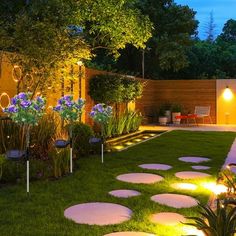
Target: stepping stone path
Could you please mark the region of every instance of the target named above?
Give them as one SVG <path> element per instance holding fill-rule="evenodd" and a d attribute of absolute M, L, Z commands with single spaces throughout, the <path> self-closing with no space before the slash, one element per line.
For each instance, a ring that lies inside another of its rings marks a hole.
<path fill-rule="evenodd" d="M 103 235 L 106 236 L 154 236 L 156 235 L 142 232 L 135 232 L 127 231 L 125 232 L 119 232 Z"/>
<path fill-rule="evenodd" d="M 160 204 L 170 206 L 168 207 L 181 208 L 188 208 L 193 207 L 198 205 L 198 201 L 192 197 L 184 195 L 178 194 L 171 194 L 165 193 L 167 194 L 161 194 L 155 195 L 151 197 L 151 200 Z"/>
<path fill-rule="evenodd" d="M 155 174 L 143 173 L 131 173 L 127 174 L 123 174 L 116 177 L 119 180 L 124 182 L 140 184 L 152 184 L 160 181 L 163 180 L 163 177 Z"/>
<path fill-rule="evenodd" d="M 175 173 L 175 176 L 181 179 L 190 179 L 205 178 L 211 176 L 211 175 L 201 172 L 193 171 L 181 171 L 183 172 L 179 172 Z"/>
<path fill-rule="evenodd" d="M 198 163 L 210 161 L 210 160 L 209 158 L 201 157 L 181 157 L 177 159 L 181 160 L 179 161 L 194 163 Z"/>
<path fill-rule="evenodd" d="M 183 222 L 183 223 L 187 221 L 186 220 L 184 216 L 180 214 L 171 212 L 163 212 L 155 214 L 154 213 L 151 217 L 151 221 L 154 223 L 156 223 L 166 225 L 175 225 L 180 223 Z"/>
<path fill-rule="evenodd" d="M 207 170 L 211 168 L 212 167 L 206 166 L 202 166 L 198 165 L 200 166 L 192 166 L 191 165 L 192 169 L 199 170 Z"/>
<path fill-rule="evenodd" d="M 180 190 L 178 189 L 183 190 L 192 190 L 192 191 L 197 189 L 197 185 L 189 183 L 174 183 L 170 185 L 171 187 Z"/>
<path fill-rule="evenodd" d="M 140 192 L 133 190 L 119 189 L 121 190 L 114 190 L 109 192 L 110 195 L 120 198 L 127 198 L 137 196 L 141 194 Z"/>
<path fill-rule="evenodd" d="M 144 169 L 157 170 L 168 170 L 172 168 L 172 166 L 164 164 L 143 164 L 141 165 L 138 166 Z"/>
<path fill-rule="evenodd" d="M 129 208 L 117 204 L 98 202 L 93 202 L 91 203 L 87 203 L 75 205 L 68 208 L 64 211 L 64 216 L 69 219 L 70 219 L 77 223 L 82 224 L 94 225 L 98 225 L 102 226 L 103 225 L 118 224 L 128 220 L 131 218 L 132 212 Z"/>

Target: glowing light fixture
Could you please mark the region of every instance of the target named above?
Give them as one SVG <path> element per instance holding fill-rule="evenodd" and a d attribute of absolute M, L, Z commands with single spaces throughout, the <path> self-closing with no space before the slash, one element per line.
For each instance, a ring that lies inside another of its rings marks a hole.
<path fill-rule="evenodd" d="M 129 146 L 134 144 L 131 142 L 127 142 L 124 144 Z"/>
<path fill-rule="evenodd" d="M 114 149 L 119 150 L 123 149 L 124 147 L 125 146 L 118 145 L 114 147 Z"/>
<path fill-rule="evenodd" d="M 227 85 L 224 91 L 223 96 L 226 101 L 230 101 L 233 97 L 233 94 L 231 90 Z"/>
<path fill-rule="evenodd" d="M 10 99 L 9 95 L 5 92 L 3 92 L 2 94 L 1 92 L 0 99 L 0 108 L 3 109 L 9 106 L 10 104 Z M 4 106 L 3 103 L 3 98 L 6 97 L 7 101 L 6 105 L 7 103 L 7 105 Z"/>
<path fill-rule="evenodd" d="M 21 68 L 17 65 L 14 65 L 12 71 L 12 77 L 13 79 L 16 83 L 20 82 L 22 76 L 22 72 Z"/>
<path fill-rule="evenodd" d="M 227 192 L 227 187 L 225 185 L 213 183 L 214 182 L 210 182 L 208 183 L 203 183 L 203 187 L 205 187 L 205 188 L 210 190 L 211 191 L 216 195 L 220 195 L 219 194 Z"/>
<path fill-rule="evenodd" d="M 83 62 L 82 61 L 78 61 L 77 64 L 78 66 L 82 66 L 83 64 Z"/>

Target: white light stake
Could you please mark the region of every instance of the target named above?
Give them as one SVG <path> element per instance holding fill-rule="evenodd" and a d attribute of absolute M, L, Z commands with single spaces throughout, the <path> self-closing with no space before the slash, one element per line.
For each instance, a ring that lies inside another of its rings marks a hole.
<path fill-rule="evenodd" d="M 29 193 L 29 160 L 27 160 L 27 193 Z"/>
<path fill-rule="evenodd" d="M 102 142 L 101 147 L 101 159 L 103 164 L 104 160 L 104 155 L 103 157 L 104 150 L 103 152 L 104 146 Z"/>
<path fill-rule="evenodd" d="M 73 166 L 72 153 L 72 147 L 70 147 L 70 173 L 73 173 Z"/>

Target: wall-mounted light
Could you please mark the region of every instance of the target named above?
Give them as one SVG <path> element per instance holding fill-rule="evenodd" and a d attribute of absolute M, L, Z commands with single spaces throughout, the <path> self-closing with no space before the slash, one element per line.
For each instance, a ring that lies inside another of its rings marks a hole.
<path fill-rule="evenodd" d="M 233 97 L 233 94 L 231 90 L 227 85 L 224 91 L 223 96 L 226 101 L 230 101 Z"/>

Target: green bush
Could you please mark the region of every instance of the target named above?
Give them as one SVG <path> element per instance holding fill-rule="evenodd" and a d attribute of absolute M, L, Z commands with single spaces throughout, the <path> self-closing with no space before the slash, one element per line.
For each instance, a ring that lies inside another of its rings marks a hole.
<path fill-rule="evenodd" d="M 89 125 L 83 123 L 77 122 L 75 123 L 74 123 L 72 127 L 73 133 L 73 150 L 76 156 L 85 156 L 89 155 L 89 154 L 92 149 L 92 147 L 90 143 L 89 144 L 89 139 L 94 136 L 94 133 L 92 129 Z"/>
<path fill-rule="evenodd" d="M 130 78 L 118 75 L 105 74 L 103 75 L 97 75 L 92 78 L 89 82 L 89 94 L 92 98 L 94 101 L 107 104 L 118 103 L 127 103 L 131 101 L 133 101 L 137 98 L 141 97 L 143 88 L 143 86 L 141 82 L 137 80 Z"/>

